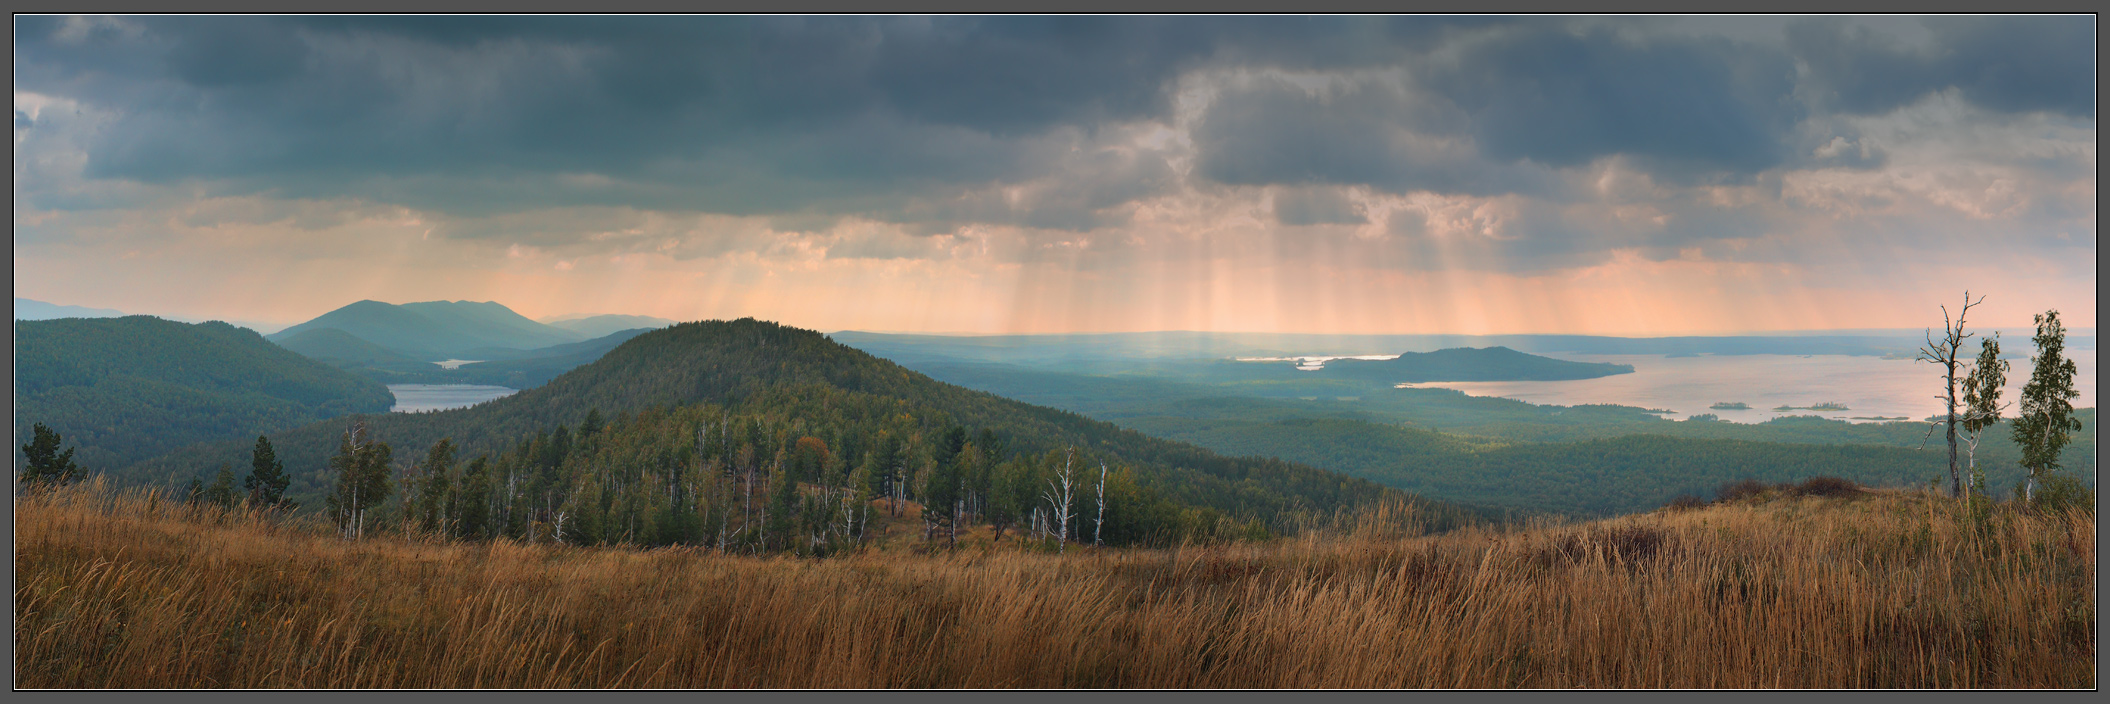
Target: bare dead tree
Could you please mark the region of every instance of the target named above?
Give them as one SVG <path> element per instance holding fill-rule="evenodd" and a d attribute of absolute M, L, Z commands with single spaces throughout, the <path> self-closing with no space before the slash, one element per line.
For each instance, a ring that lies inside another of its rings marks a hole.
<path fill-rule="evenodd" d="M 1042 496 L 1050 505 L 1060 553 L 1066 551 L 1067 530 L 1070 519 L 1074 517 L 1072 513 L 1073 487 L 1072 462 L 1073 451 L 1067 450 L 1064 469 L 1057 479 L 1049 481 L 1049 490 Z"/>
<path fill-rule="evenodd" d="M 1958 371 L 1965 364 L 1957 358 L 1964 340 L 1974 335 L 1965 332 L 1965 318 L 1970 308 L 1982 303 L 1984 296 L 1973 302 L 1966 290 L 1963 306 L 1951 321 L 1946 306 L 1942 306 L 1945 322 L 1945 336 L 1938 340 L 1932 337 L 1930 328 L 1926 334 L 1927 345 L 1920 349 L 1916 361 L 1924 361 L 1942 365 L 1945 370 L 1945 394 L 1936 397 L 1946 402 L 1946 414 L 1929 428 L 1929 437 L 1935 427 L 1945 427 L 1948 446 L 1948 469 L 1952 480 L 1951 495 L 1960 497 L 1963 493 L 1963 481 L 1958 465 L 1958 446 L 1957 425 L 1964 420 L 1958 412 Z"/>
<path fill-rule="evenodd" d="M 855 526 L 857 513 L 855 503 L 855 493 L 850 485 L 850 481 L 847 477 L 842 496 L 843 515 L 842 536 L 847 541 L 851 539 Z"/>
<path fill-rule="evenodd" d="M 1102 544 L 1105 502 L 1105 488 L 1108 471 L 1106 464 L 1102 461 L 1102 473 L 1098 483 L 1097 492 L 1097 516 L 1095 520 L 1094 545 L 1097 546 Z"/>

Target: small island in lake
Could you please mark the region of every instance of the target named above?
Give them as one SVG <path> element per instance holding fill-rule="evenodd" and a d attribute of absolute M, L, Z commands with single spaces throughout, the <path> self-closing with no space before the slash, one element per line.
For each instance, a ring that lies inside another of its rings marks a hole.
<path fill-rule="evenodd" d="M 1785 412 L 1798 410 L 1821 411 L 1846 411 L 1851 410 L 1848 406 L 1842 403 L 1834 402 L 1823 402 L 1806 407 L 1780 406 L 1773 409 L 1776 412 Z"/>
<path fill-rule="evenodd" d="M 1719 410 L 1749 410 L 1750 406 L 1746 403 L 1742 402 L 1718 402 L 1709 407 L 1712 409 Z"/>

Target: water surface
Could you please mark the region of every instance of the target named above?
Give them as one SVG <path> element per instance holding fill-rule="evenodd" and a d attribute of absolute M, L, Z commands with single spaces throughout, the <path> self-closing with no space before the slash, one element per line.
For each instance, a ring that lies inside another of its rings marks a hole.
<path fill-rule="evenodd" d="M 1477 396 L 1495 396 L 1548 405 L 1614 404 L 1672 411 L 1665 418 L 1680 419 L 1709 412 L 1731 422 L 1756 423 L 1787 415 L 1812 415 L 1854 422 L 1871 422 L 1872 417 L 1922 419 L 1943 411 L 1944 403 L 1935 396 L 1943 392 L 1942 369 L 1929 363 L 1864 356 L 1826 355 L 1705 355 L 1682 357 L 1655 355 L 1598 355 L 1545 353 L 1549 357 L 1582 362 L 1605 362 L 1633 365 L 1635 372 L 1591 379 L 1560 381 L 1434 382 L 1411 385 L 1422 388 L 1452 388 Z M 2095 407 L 2095 352 L 2068 350 L 2077 367 L 2075 386 L 2081 395 L 2072 401 L 2075 408 Z M 2030 373 L 2029 359 L 2011 360 L 2002 402 L 2015 404 Z M 1805 408 L 1824 403 L 1842 403 L 1848 411 L 1772 410 L 1782 406 Z M 1747 403 L 1749 410 L 1717 410 L 1709 407 L 1715 403 Z M 2003 415 L 2013 417 L 2017 409 L 2011 405 Z"/>
<path fill-rule="evenodd" d="M 462 408 L 517 393 L 517 389 L 498 386 L 453 384 L 441 385 L 415 384 L 394 384 L 386 386 L 397 400 L 390 412 L 419 412 Z"/>

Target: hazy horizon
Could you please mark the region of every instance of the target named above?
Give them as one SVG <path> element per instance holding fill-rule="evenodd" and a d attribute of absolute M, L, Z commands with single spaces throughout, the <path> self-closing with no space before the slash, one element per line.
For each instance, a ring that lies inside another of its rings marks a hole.
<path fill-rule="evenodd" d="M 857 328 L 826 329 L 808 328 L 827 334 L 846 332 L 889 335 L 917 335 L 939 337 L 1074 336 L 1186 333 L 1191 334 L 1247 335 L 1367 336 L 1436 336 L 1487 337 L 1544 335 L 1549 336 L 1576 335 L 1643 339 L 1669 337 L 1865 336 L 1919 335 L 1924 328 L 1856 328 L 1726 331 L 1687 334 L 1673 331 L 1647 335 L 1593 335 L 1578 333 L 1514 332 L 1475 333 L 1404 331 L 1357 332 L 1353 333 L 1248 330 L 1088 330 L 1034 333 L 999 333 L 968 331 L 881 330 Z M 240 326 L 259 325 L 281 328 L 297 325 L 344 306 L 338 306 L 307 317 L 293 320 L 231 320 L 224 316 L 202 315 L 173 316 L 149 311 L 118 310 L 125 315 L 148 315 L 189 322 L 216 320 Z M 629 316 L 637 314 L 618 312 L 597 312 L 526 316 L 538 322 L 549 323 L 599 316 Z M 1997 331 L 2008 337 L 2027 337 L 2035 329 L 2027 326 L 1988 327 L 1974 324 L 1967 331 L 1980 334 Z M 2096 331 L 2093 326 L 2081 327 L 2068 324 L 2061 313 L 2069 337 L 2093 337 Z M 65 306 L 69 304 L 26 297 L 18 297 L 48 305 Z M 699 318 L 694 320 L 727 320 L 754 316 L 731 316 L 716 318 Z M 380 301 L 395 305 L 430 301 Z M 505 305 L 503 301 L 470 301 L 475 302 L 493 302 Z M 694 322 L 677 318 L 676 322 Z"/>

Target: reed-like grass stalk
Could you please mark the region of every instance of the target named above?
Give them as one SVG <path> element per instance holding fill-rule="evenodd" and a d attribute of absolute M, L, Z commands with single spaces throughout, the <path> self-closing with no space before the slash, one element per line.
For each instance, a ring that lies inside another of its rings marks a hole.
<path fill-rule="evenodd" d="M 952 553 L 879 552 L 822 560 L 728 556 L 700 549 L 645 550 L 445 541 L 388 536 L 348 543 L 323 527 L 264 513 L 193 508 L 165 497 L 87 485 L 17 500 L 16 661 L 19 687 L 2094 687 L 2094 515 L 2003 511 L 1975 520 L 1950 500 L 1918 493 L 1766 499 L 1572 525 L 1407 536 L 1374 518 L 1358 532 L 1170 550 L 1079 549 L 1062 556 L 982 545 Z"/>

